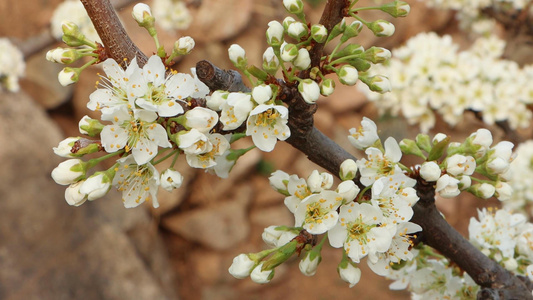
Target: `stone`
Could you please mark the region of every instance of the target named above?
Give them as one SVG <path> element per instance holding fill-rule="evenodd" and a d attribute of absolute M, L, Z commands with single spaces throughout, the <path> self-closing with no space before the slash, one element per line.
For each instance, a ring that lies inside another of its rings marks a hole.
<path fill-rule="evenodd" d="M 232 247 L 246 239 L 250 231 L 247 216 L 247 208 L 252 196 L 252 189 L 248 186 L 235 187 L 234 195 L 227 197 L 233 200 L 223 201 L 224 199 L 220 194 L 217 198 L 218 202 L 205 207 L 169 216 L 162 219 L 162 225 L 169 230 L 184 237 L 190 241 L 199 243 L 206 247 L 216 250 L 226 250 Z"/>

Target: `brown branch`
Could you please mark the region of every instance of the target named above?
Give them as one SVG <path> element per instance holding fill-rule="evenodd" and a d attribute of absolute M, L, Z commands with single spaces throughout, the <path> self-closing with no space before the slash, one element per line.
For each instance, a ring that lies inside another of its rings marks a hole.
<path fill-rule="evenodd" d="M 105 47 L 108 57 L 114 59 L 125 67 L 126 65 L 126 60 L 130 61 L 137 56 L 137 63 L 142 67 L 147 62 L 147 57 L 132 41 L 127 34 L 109 0 L 81 0 L 93 24 Z"/>

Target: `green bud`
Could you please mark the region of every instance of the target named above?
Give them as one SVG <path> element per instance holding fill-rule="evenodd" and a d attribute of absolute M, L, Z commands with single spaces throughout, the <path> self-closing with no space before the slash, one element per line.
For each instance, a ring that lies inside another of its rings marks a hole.
<path fill-rule="evenodd" d="M 403 139 L 399 144 L 399 145 L 401 149 L 404 154 L 410 154 L 415 155 L 422 158 L 426 161 L 426 157 L 422 152 L 415 141 L 408 139 Z"/>
<path fill-rule="evenodd" d="M 290 258 L 296 251 L 299 244 L 297 240 L 292 240 L 292 241 L 278 248 L 271 256 L 267 258 L 263 265 L 262 270 L 264 271 L 273 269 L 281 264 Z"/>
<path fill-rule="evenodd" d="M 375 64 L 385 62 L 391 58 L 391 52 L 387 49 L 373 46 L 369 49 L 366 50 L 364 54 L 365 55 L 365 59 Z"/>
<path fill-rule="evenodd" d="M 69 21 L 66 21 L 62 23 L 63 38 L 62 36 L 62 38 L 63 42 L 69 46 L 73 47 L 77 47 L 88 44 L 85 36 L 80 30 L 78 26 L 74 23 Z"/>
<path fill-rule="evenodd" d="M 341 22 L 339 24 L 335 25 L 333 29 L 331 31 L 327 39 L 327 42 L 331 41 L 333 39 L 339 35 L 343 33 L 346 27 L 346 20 L 344 17 Z"/>
<path fill-rule="evenodd" d="M 361 45 L 357 44 L 349 44 L 341 50 L 337 52 L 333 55 L 333 58 L 338 58 L 348 56 L 355 56 L 363 54 L 365 50 L 364 49 Z M 359 57 L 362 58 L 362 57 L 363 56 Z"/>
<path fill-rule="evenodd" d="M 450 138 L 451 137 L 447 136 L 446 137 L 437 141 L 435 141 L 433 146 L 428 156 L 428 161 L 432 161 L 437 160 L 442 157 L 443 154 L 447 147 L 450 142 Z"/>
<path fill-rule="evenodd" d="M 360 79 L 362 81 L 370 88 L 370 90 L 380 93 L 385 93 L 390 91 L 391 89 L 390 83 L 387 77 L 381 75 L 377 75 L 375 76 L 369 77 L 365 76 L 361 76 Z"/>
<path fill-rule="evenodd" d="M 316 25 L 312 25 L 311 30 L 311 37 L 318 43 L 324 43 L 328 37 L 328 33 L 326 28 L 324 25 L 318 24 L 314 24 Z"/>
<path fill-rule="evenodd" d="M 335 82 L 331 79 L 326 79 L 320 83 L 320 93 L 325 96 L 329 96 L 330 95 L 334 92 L 335 88 Z"/>
<path fill-rule="evenodd" d="M 283 4 L 286 9 L 289 13 L 296 14 L 301 14 L 303 11 L 303 7 L 304 5 L 302 0 L 283 0 Z"/>
<path fill-rule="evenodd" d="M 431 145 L 429 136 L 425 134 L 418 134 L 415 140 L 418 147 L 423 150 L 429 153 L 431 151 L 432 147 Z"/>
<path fill-rule="evenodd" d="M 380 7 L 380 11 L 381 10 L 389 14 L 394 17 L 404 17 L 408 15 L 410 11 L 410 7 L 409 4 L 403 1 L 399 1 L 395 1 L 384 5 Z"/>
<path fill-rule="evenodd" d="M 346 26 L 342 37 L 341 38 L 341 42 L 345 42 L 350 38 L 358 36 L 361 31 L 363 27 L 363 26 L 362 22 L 355 20 L 357 21 L 353 21 L 350 25 Z"/>
<path fill-rule="evenodd" d="M 368 27 L 376 36 L 381 37 L 387 37 L 393 35 L 395 31 L 395 27 L 394 26 L 391 22 L 384 20 L 378 20 L 368 24 Z"/>

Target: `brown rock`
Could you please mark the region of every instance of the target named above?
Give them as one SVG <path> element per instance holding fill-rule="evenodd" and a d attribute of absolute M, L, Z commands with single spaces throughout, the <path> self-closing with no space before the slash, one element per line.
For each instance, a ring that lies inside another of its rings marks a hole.
<path fill-rule="evenodd" d="M 205 208 L 189 211 L 179 214 L 170 216 L 162 220 L 162 225 L 169 230 L 182 236 L 191 241 L 199 243 L 207 247 L 217 250 L 226 250 L 241 242 L 248 236 L 250 229 L 246 215 L 247 207 L 252 196 L 252 189 L 248 186 L 236 187 L 235 193 L 231 200 L 219 204 L 217 203 Z M 222 202 L 220 196 L 217 201 Z"/>

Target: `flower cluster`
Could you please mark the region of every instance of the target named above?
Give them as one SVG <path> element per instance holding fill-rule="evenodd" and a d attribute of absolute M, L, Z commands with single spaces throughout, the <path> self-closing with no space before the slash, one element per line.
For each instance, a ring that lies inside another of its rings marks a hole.
<path fill-rule="evenodd" d="M 24 73 L 25 65 L 21 51 L 17 48 L 6 38 L 0 38 L 0 92 L 4 89 L 11 92 L 17 92 L 19 89 L 19 85 L 18 80 Z"/>
<path fill-rule="evenodd" d="M 516 157 L 511 164 L 509 172 L 510 176 L 509 183 L 513 189 L 509 200 L 502 203 L 504 208 L 508 209 L 514 212 L 522 212 L 530 215 L 533 211 L 531 209 L 531 202 L 533 202 L 533 186 L 530 181 L 533 175 L 533 140 L 528 140 L 518 146 L 514 155 Z"/>
<path fill-rule="evenodd" d="M 441 115 L 446 122 L 453 126 L 462 120 L 465 111 L 470 110 L 481 113 L 484 122 L 488 124 L 507 120 L 513 129 L 529 126 L 533 114 L 525 107 L 533 102 L 533 90 L 530 83 L 533 78 L 533 66 L 527 66 L 520 68 L 517 63 L 508 60 L 500 59 L 506 42 L 493 36 L 478 39 L 469 50 L 458 52 L 458 45 L 454 44 L 450 36 L 439 37 L 434 33 L 422 33 L 408 40 L 405 46 L 393 50 L 393 56 L 388 65 L 377 65 L 369 72 L 388 76 L 391 83 L 391 93 L 379 94 L 369 91 L 363 85 L 361 88 L 371 100 L 378 102 L 381 112 L 387 111 L 395 115 L 400 113 L 412 124 L 419 124 L 422 131 L 426 132 L 435 125 L 435 112 Z M 511 77 L 504 74 L 517 74 Z"/>
<path fill-rule="evenodd" d="M 510 178 L 510 165 L 514 157 L 512 153 L 513 144 L 507 141 L 502 141 L 493 146 L 492 133 L 486 129 L 480 129 L 468 137 L 463 143 L 450 143 L 450 138 L 444 134 L 440 133 L 435 136 L 431 143 L 427 135 L 419 134 L 415 141 L 406 139 L 402 140 L 400 144 L 403 152 L 416 155 L 426 160 L 418 169 L 420 177 L 428 182 L 435 182 L 435 190 L 441 197 L 450 198 L 457 196 L 463 191 L 467 191 L 482 199 L 486 199 L 494 196 L 503 201 L 509 200 L 512 193 L 512 188 L 507 182 Z M 479 177 L 484 175 L 484 179 Z M 474 177 L 475 172 L 478 176 Z"/>
<path fill-rule="evenodd" d="M 478 218 L 471 218 L 468 230 L 471 243 L 490 258 L 495 261 L 514 274 L 533 278 L 533 224 L 529 223 L 522 214 L 513 214 L 506 210 L 495 210 L 490 208 L 478 211 Z M 414 259 L 409 261 L 400 268 L 391 268 L 385 276 L 396 281 L 389 286 L 394 290 L 407 289 L 412 292 L 415 299 L 475 299 L 479 287 L 468 274 L 462 271 L 445 258 L 433 252 L 429 246 L 419 246 L 412 251 L 415 255 Z"/>
<path fill-rule="evenodd" d="M 294 227 L 274 226 L 267 228 L 263 234 L 265 242 L 275 248 L 268 251 L 255 254 L 242 254 L 235 259 L 229 272 L 237 278 L 243 278 L 250 275 L 251 279 L 260 283 L 268 282 L 272 277 L 274 268 L 295 252 L 305 249 L 306 253 L 300 263 L 300 269 L 304 275 L 310 276 L 314 274 L 321 259 L 320 251 L 327 237 L 323 238 L 318 246 L 304 239 L 305 235 L 319 235 L 326 234 L 330 245 L 335 248 L 343 248 L 345 254 L 338 268 L 340 276 L 352 286 L 359 281 L 360 271 L 357 265 L 363 258 L 368 257 L 367 262 L 377 274 L 382 274 L 393 264 L 412 259 L 412 234 L 421 231 L 421 227 L 409 221 L 413 215 L 412 207 L 418 200 L 414 186 L 416 181 L 405 174 L 399 166 L 399 160 L 402 155 L 399 145 L 394 139 L 390 138 L 385 142 L 385 151 L 381 145 L 373 122 L 365 118 L 365 125 L 371 127 L 367 132 L 363 129 L 351 135 L 350 139 L 370 146 L 365 147 L 368 158 L 357 161 L 347 160 L 342 164 L 339 176 L 343 181 L 333 190 L 333 176 L 328 173 L 315 171 L 306 179 L 280 171 L 274 172 L 269 179 L 272 187 L 285 196 L 284 203 L 294 215 Z M 367 187 L 362 191 L 354 182 L 357 172 L 361 173 L 361 182 Z M 253 274 L 258 269 L 270 275 L 258 280 Z M 272 253 L 285 253 L 283 257 Z M 293 248 L 293 252 L 286 251 Z"/>
<path fill-rule="evenodd" d="M 192 21 L 192 17 L 186 5 L 185 1 L 179 0 L 154 0 L 152 5 L 154 17 L 158 20 L 158 25 L 165 30 L 170 31 L 180 30 L 184 30 L 188 28 Z"/>
<path fill-rule="evenodd" d="M 100 39 L 82 3 L 76 0 L 65 0 L 54 11 L 51 21 L 51 30 L 52 34 L 56 39 L 60 40 L 63 35 L 62 25 L 66 22 L 72 22 L 78 25 L 82 33 L 92 42 L 100 42 Z"/>

